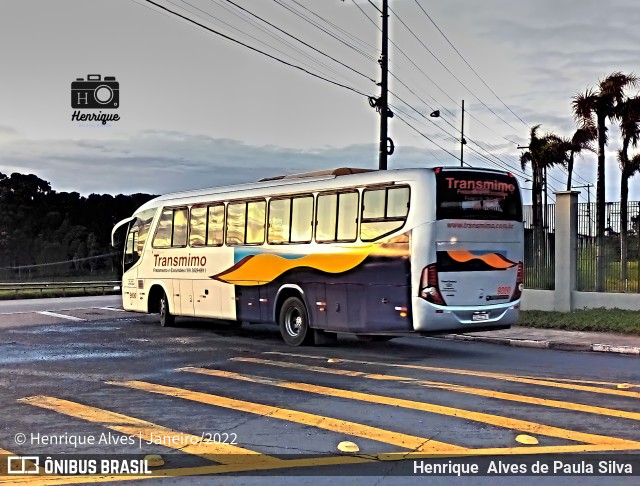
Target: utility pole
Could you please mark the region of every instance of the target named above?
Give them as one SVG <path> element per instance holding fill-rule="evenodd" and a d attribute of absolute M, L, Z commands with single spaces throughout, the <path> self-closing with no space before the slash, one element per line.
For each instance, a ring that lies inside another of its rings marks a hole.
<path fill-rule="evenodd" d="M 464 153 L 464 146 L 466 143 L 466 141 L 464 137 L 464 115 L 465 111 L 464 104 L 464 100 L 462 100 L 462 104 L 461 129 L 461 142 L 460 140 L 461 146 L 460 159 L 461 167 L 465 166 L 464 165 L 463 159 Z"/>
<path fill-rule="evenodd" d="M 379 156 L 379 170 L 387 170 L 387 156 L 393 153 L 393 142 L 391 142 L 391 147 L 388 149 L 388 141 L 387 130 L 388 126 L 387 119 L 389 117 L 388 100 L 388 0 L 383 0 L 382 13 L 382 43 L 381 56 L 379 62 L 381 69 L 381 94 L 378 103 L 378 108 L 381 116 L 380 123 Z"/>

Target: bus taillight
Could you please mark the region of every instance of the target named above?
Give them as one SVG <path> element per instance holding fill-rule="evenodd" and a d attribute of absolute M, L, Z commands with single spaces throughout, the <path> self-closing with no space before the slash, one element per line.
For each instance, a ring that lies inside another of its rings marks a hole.
<path fill-rule="evenodd" d="M 515 289 L 511 298 L 511 301 L 514 301 L 520 299 L 524 288 L 524 269 L 523 262 L 519 262 L 517 266 L 516 283 Z"/>
<path fill-rule="evenodd" d="M 421 275 L 420 292 L 420 297 L 432 303 L 439 305 L 446 305 L 439 291 L 437 270 L 435 263 L 433 263 L 424 268 Z"/>

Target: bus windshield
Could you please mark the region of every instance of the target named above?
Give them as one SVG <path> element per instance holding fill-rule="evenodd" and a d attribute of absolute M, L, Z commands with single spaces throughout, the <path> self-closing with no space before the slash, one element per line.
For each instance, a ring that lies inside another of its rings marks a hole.
<path fill-rule="evenodd" d="M 436 219 L 473 219 L 522 221 L 522 208 L 520 194 L 515 178 L 506 174 L 463 170 L 441 170 L 436 173 L 437 206 Z"/>

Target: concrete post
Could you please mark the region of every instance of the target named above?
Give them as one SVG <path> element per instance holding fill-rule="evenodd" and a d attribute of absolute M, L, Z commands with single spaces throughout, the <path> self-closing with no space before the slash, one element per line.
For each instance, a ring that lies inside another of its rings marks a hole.
<path fill-rule="evenodd" d="M 578 216 L 577 205 L 579 192 L 575 191 L 556 192 L 555 217 L 555 277 L 554 310 L 562 312 L 570 312 L 572 308 L 572 292 L 576 290 Z"/>

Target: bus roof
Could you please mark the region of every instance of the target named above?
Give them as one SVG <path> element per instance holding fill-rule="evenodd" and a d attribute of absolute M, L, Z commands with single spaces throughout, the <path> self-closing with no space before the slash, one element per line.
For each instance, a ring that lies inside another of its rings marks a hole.
<path fill-rule="evenodd" d="M 429 173 L 433 172 L 437 168 L 416 168 L 381 170 L 350 168 L 340 168 L 321 171 L 264 178 L 256 182 L 207 188 L 171 193 L 157 197 L 149 201 L 137 209 L 135 213 L 160 206 L 199 203 L 206 201 L 206 197 L 219 196 L 224 196 L 229 199 L 244 197 L 257 197 L 263 195 L 293 192 L 312 191 L 345 187 L 355 187 L 367 184 L 381 184 L 387 182 L 403 182 L 422 179 Z M 507 174 L 506 171 L 483 168 L 465 168 L 448 166 L 439 168 L 446 170 L 477 171 Z"/>

